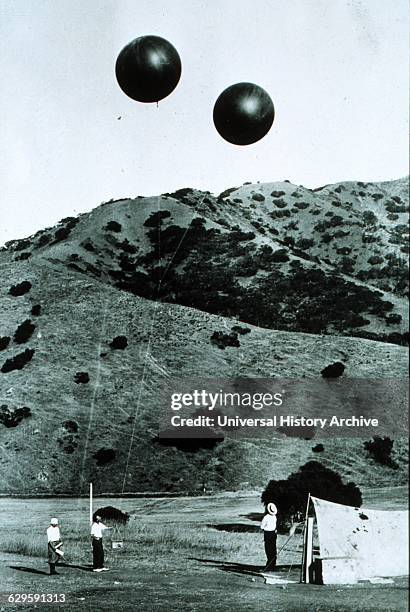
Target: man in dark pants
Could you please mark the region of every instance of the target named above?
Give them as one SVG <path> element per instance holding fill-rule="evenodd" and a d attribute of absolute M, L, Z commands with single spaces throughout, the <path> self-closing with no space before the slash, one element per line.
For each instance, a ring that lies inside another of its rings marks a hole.
<path fill-rule="evenodd" d="M 267 563 L 263 571 L 268 571 L 266 570 L 275 571 L 277 552 L 276 544 L 277 538 L 277 521 L 276 517 L 277 513 L 277 509 L 275 503 L 269 503 L 266 509 L 266 513 L 261 524 L 261 528 L 264 532 L 264 538 L 265 552 L 267 559 Z"/>
<path fill-rule="evenodd" d="M 102 531 L 108 528 L 101 522 L 101 518 L 99 515 L 95 515 L 91 528 L 91 532 L 93 553 L 93 571 L 95 572 L 108 571 L 109 568 L 104 567 L 104 554 L 102 538 Z"/>

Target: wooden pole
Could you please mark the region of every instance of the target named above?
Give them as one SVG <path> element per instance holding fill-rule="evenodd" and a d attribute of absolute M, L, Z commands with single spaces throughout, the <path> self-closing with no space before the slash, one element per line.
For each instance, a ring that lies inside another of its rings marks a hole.
<path fill-rule="evenodd" d="M 308 514 L 311 496 L 309 491 L 306 507 L 304 524 L 303 539 L 303 547 L 302 560 L 300 578 L 300 582 L 305 582 L 305 569 L 307 557 L 307 538 L 308 532 L 307 528 L 308 524 Z"/>
<path fill-rule="evenodd" d="M 89 515 L 90 525 L 92 524 L 93 520 L 93 485 L 90 481 L 89 496 Z"/>

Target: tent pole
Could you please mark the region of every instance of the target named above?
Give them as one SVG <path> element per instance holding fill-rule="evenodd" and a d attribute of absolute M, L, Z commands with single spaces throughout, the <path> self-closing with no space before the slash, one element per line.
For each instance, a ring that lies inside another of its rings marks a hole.
<path fill-rule="evenodd" d="M 93 520 L 93 486 L 92 482 L 90 482 L 89 489 L 89 515 L 90 525 L 92 524 Z"/>
<path fill-rule="evenodd" d="M 308 495 L 306 507 L 304 524 L 303 537 L 303 545 L 302 560 L 300 578 L 301 583 L 305 582 L 305 567 L 307 559 L 307 530 L 308 514 L 311 496 L 309 491 Z"/>

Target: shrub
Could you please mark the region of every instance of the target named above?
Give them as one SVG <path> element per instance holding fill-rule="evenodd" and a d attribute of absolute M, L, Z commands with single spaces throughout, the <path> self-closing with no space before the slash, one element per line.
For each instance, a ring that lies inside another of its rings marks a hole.
<path fill-rule="evenodd" d="M 0 408 L 0 422 L 7 428 L 13 428 L 17 426 L 22 420 L 31 416 L 31 412 L 30 408 L 26 407 L 11 409 L 9 409 L 7 405 L 2 405 Z"/>
<path fill-rule="evenodd" d="M 373 212 L 369 210 L 365 210 L 362 215 L 364 223 L 367 225 L 373 225 L 376 223 L 377 223 L 378 218 L 377 217 Z"/>
<path fill-rule="evenodd" d="M 6 360 L 1 369 L 1 373 L 7 373 L 14 370 L 19 370 L 23 369 L 26 364 L 31 360 L 35 352 L 35 349 L 27 349 L 22 353 L 18 353 L 15 357 Z"/>
<path fill-rule="evenodd" d="M 239 342 L 237 333 L 234 332 L 229 334 L 222 332 L 215 331 L 211 337 L 211 343 L 214 344 L 219 348 L 223 350 L 228 346 L 233 347 L 240 347 L 240 342 Z"/>
<path fill-rule="evenodd" d="M 31 256 L 31 252 L 23 252 L 15 258 L 17 262 L 18 261 L 20 260 L 23 261 L 29 259 Z"/>
<path fill-rule="evenodd" d="M 273 253 L 271 257 L 271 261 L 275 263 L 283 263 L 288 262 L 290 258 L 286 249 L 278 249 Z"/>
<path fill-rule="evenodd" d="M 112 220 L 108 222 L 104 228 L 105 230 L 110 231 L 117 233 L 121 232 L 122 228 L 121 224 L 115 221 Z"/>
<path fill-rule="evenodd" d="M 271 192 L 271 196 L 274 198 L 281 198 L 281 197 L 286 195 L 287 194 L 283 191 L 275 191 L 275 190 Z M 291 194 L 294 195 L 296 194 Z"/>
<path fill-rule="evenodd" d="M 71 232 L 71 227 L 68 226 L 64 227 L 58 228 L 54 234 L 54 238 L 53 243 L 54 244 L 64 240 L 69 236 Z"/>
<path fill-rule="evenodd" d="M 31 322 L 32 321 L 28 319 L 21 323 L 17 328 L 14 334 L 14 341 L 19 344 L 27 342 L 31 337 L 34 331 L 36 326 Z"/>
<path fill-rule="evenodd" d="M 394 441 L 387 436 L 383 438 L 378 436 L 374 436 L 372 440 L 364 442 L 364 447 L 376 462 L 382 465 L 390 467 L 393 469 L 397 469 L 398 467 L 397 463 L 392 459 L 391 454 L 393 449 Z"/>
<path fill-rule="evenodd" d="M 236 325 L 231 328 L 231 330 L 234 332 L 238 334 L 243 335 L 247 334 L 251 332 L 251 329 L 247 327 L 243 327 L 238 325 Z"/>
<path fill-rule="evenodd" d="M 396 324 L 400 324 L 402 320 L 402 316 L 400 314 L 396 313 L 393 313 L 386 316 L 386 323 L 389 325 Z"/>
<path fill-rule="evenodd" d="M 112 506 L 108 506 L 97 509 L 93 515 L 93 520 L 95 520 L 96 516 L 100 516 L 103 522 L 107 521 L 117 523 L 124 524 L 124 525 L 128 522 L 129 518 L 129 514 L 118 509 Z"/>
<path fill-rule="evenodd" d="M 368 259 L 368 263 L 372 264 L 370 265 L 375 265 L 383 263 L 383 257 L 382 257 L 375 255 L 376 256 L 372 256 Z"/>
<path fill-rule="evenodd" d="M 317 453 L 324 452 L 325 449 L 324 448 L 323 444 L 320 443 L 312 447 L 312 451 Z"/>
<path fill-rule="evenodd" d="M 121 336 L 116 336 L 111 342 L 109 346 L 113 349 L 119 350 L 123 350 L 127 347 L 128 343 L 127 337 L 123 335 L 119 335 Z"/>
<path fill-rule="evenodd" d="M 41 305 L 39 304 L 35 305 L 33 305 L 31 309 L 31 314 L 34 316 L 39 316 L 41 312 Z"/>
<path fill-rule="evenodd" d="M 302 238 L 298 240 L 295 245 L 296 247 L 301 249 L 304 250 L 308 249 L 314 246 L 314 240 L 312 239 Z"/>
<path fill-rule="evenodd" d="M 76 421 L 72 420 L 68 420 L 63 423 L 64 430 L 65 428 L 67 432 L 72 433 L 77 433 L 78 431 L 78 424 Z"/>
<path fill-rule="evenodd" d="M 97 466 L 101 466 L 105 465 L 110 462 L 115 460 L 116 456 L 116 451 L 111 448 L 101 448 L 95 453 L 94 453 L 93 457 L 96 461 Z"/>
<path fill-rule="evenodd" d="M 10 337 L 6 336 L 2 336 L 4 337 L 0 337 L 0 350 L 5 350 L 9 344 L 10 342 Z"/>
<path fill-rule="evenodd" d="M 145 228 L 146 227 L 150 227 L 151 228 L 161 226 L 162 222 L 162 220 L 171 217 L 171 213 L 167 210 L 162 210 L 151 213 L 150 217 L 148 217 L 144 223 Z"/>
<path fill-rule="evenodd" d="M 21 296 L 29 292 L 32 286 L 32 284 L 28 281 L 22 281 L 22 282 L 16 285 L 12 286 L 9 290 L 9 294 L 15 297 Z"/>
<path fill-rule="evenodd" d="M 40 248 L 47 245 L 51 241 L 51 237 L 49 234 L 45 233 L 38 238 L 36 246 L 38 247 L 36 248 Z"/>
<path fill-rule="evenodd" d="M 77 384 L 87 384 L 89 381 L 90 380 L 89 375 L 87 372 L 77 372 L 74 377 L 74 382 Z"/>
<path fill-rule="evenodd" d="M 96 250 L 94 245 L 91 241 L 90 239 L 87 239 L 81 243 L 80 244 L 86 251 L 91 252 L 95 252 L 95 250 Z"/>
<path fill-rule="evenodd" d="M 279 208 L 284 208 L 288 205 L 287 204 L 283 199 L 274 199 L 273 202 L 274 205 Z"/>
<path fill-rule="evenodd" d="M 294 205 L 295 207 L 302 210 L 307 208 L 311 205 L 307 202 L 303 201 L 298 201 L 294 203 Z"/>
<path fill-rule="evenodd" d="M 258 201 L 261 202 L 265 201 L 265 196 L 263 194 L 259 193 L 256 193 L 252 195 L 252 200 Z"/>
<path fill-rule="evenodd" d="M 362 496 L 359 488 L 352 482 L 345 484 L 338 473 L 315 461 L 309 461 L 296 472 L 290 475 L 287 480 L 271 480 L 263 492 L 261 498 L 262 503 L 266 506 L 273 501 L 278 509 L 278 524 L 279 528 L 293 517 L 302 516 L 305 510 L 309 493 L 313 496 L 329 501 L 357 507 L 362 504 Z"/>
<path fill-rule="evenodd" d="M 345 365 L 341 362 L 336 362 L 326 366 L 322 371 L 321 369 L 321 374 L 323 378 L 333 378 L 340 377 L 343 373 L 345 369 Z"/>

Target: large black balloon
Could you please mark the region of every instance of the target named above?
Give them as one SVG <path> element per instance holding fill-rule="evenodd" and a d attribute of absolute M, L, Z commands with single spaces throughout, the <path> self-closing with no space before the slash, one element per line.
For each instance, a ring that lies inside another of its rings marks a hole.
<path fill-rule="evenodd" d="M 213 118 L 216 129 L 225 140 L 235 145 L 248 145 L 256 142 L 265 136 L 273 124 L 275 113 L 273 103 L 268 93 L 258 85 L 246 82 L 231 85 L 221 93 L 214 105 Z"/>
<path fill-rule="evenodd" d="M 181 61 L 178 53 L 171 43 L 161 37 L 150 35 L 137 38 L 123 48 L 116 61 L 116 77 L 119 85 L 126 95 L 137 101 L 146 103 L 157 102 L 170 94 L 175 88 L 179 81 L 181 74 Z"/>

